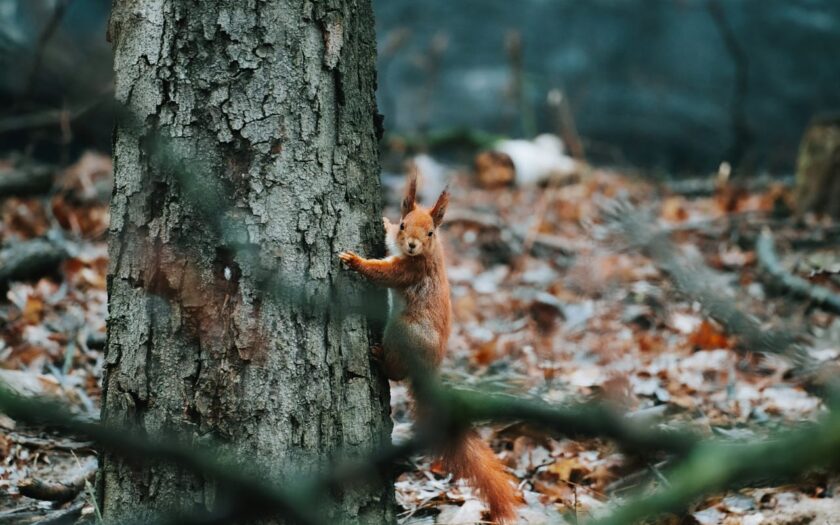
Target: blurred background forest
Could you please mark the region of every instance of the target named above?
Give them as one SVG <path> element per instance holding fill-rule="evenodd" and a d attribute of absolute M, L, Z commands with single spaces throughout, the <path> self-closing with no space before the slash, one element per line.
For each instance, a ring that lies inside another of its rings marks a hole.
<path fill-rule="evenodd" d="M 834 66 L 839 40 L 840 5 L 828 0 L 711 1 L 701 0 L 597 1 L 452 2 L 433 0 L 420 3 L 399 0 L 375 2 L 379 55 L 379 107 L 389 134 L 468 137 L 478 131 L 516 137 L 556 131 L 558 116 L 548 94 L 560 91 L 593 160 L 603 163 L 630 165 L 670 173 L 705 173 L 725 160 L 760 172 L 791 173 L 803 130 L 814 116 L 836 111 L 840 103 L 840 69 Z M 5 73 L 0 81 L 3 112 L 2 149 L 33 147 L 44 155 L 55 155 L 59 145 L 70 140 L 56 124 L 63 112 L 72 123 L 73 147 L 108 150 L 110 143 L 108 100 L 111 78 L 110 46 L 104 37 L 111 2 L 96 0 L 4 2 L 0 6 L 0 59 Z"/>
<path fill-rule="evenodd" d="M 393 220 L 406 172 L 419 171 L 426 201 L 448 183 L 453 190 L 445 241 L 455 320 L 451 349 L 442 369 L 445 380 L 522 394 L 555 404 L 607 400 L 651 427 L 688 429 L 706 438 L 745 447 L 744 461 L 784 455 L 791 463 L 772 463 L 759 475 L 727 456 L 709 456 L 722 477 L 694 485 L 693 463 L 680 470 L 685 449 L 637 457 L 604 438 L 598 427 L 572 439 L 524 430 L 518 422 L 481 429 L 525 494 L 521 523 L 576 523 L 608 517 L 618 503 L 664 491 L 676 504 L 645 498 L 627 517 L 673 511 L 663 523 L 730 525 L 840 524 L 840 487 L 836 473 L 836 415 L 823 424 L 836 397 L 828 387 L 840 358 L 840 3 L 832 0 L 375 0 L 379 112 L 384 116 L 381 146 L 385 211 Z M 106 38 L 110 0 L 0 0 L 0 325 L 0 378 L 20 394 L 56 396 L 90 419 L 98 418 L 105 343 L 108 207 L 113 179 L 110 155 L 114 120 L 112 54 Z M 98 465 L 91 441 L 63 436 L 0 416 L 0 523 L 65 523 L 95 519 L 92 482 Z M 453 481 L 429 458 L 415 457 L 396 483 L 401 523 L 479 523 L 485 510 L 466 484 Z M 405 386 L 391 384 L 395 441 L 406 438 L 411 417 Z M 814 432 L 816 458 L 803 456 L 812 438 L 794 433 L 802 427 Z M 746 449 L 755 443 L 786 445 L 780 449 Z"/>

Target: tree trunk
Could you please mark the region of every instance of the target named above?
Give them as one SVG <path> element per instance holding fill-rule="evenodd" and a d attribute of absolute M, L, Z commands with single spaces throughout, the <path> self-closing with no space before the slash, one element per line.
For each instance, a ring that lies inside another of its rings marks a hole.
<path fill-rule="evenodd" d="M 809 212 L 828 215 L 836 219 L 840 219 L 840 117 L 826 117 L 814 121 L 807 130 L 801 144 L 797 163 L 796 186 L 797 208 L 800 213 Z"/>
<path fill-rule="evenodd" d="M 131 425 L 151 436 L 176 431 L 196 441 L 220 443 L 225 452 L 247 465 L 263 467 L 282 479 L 313 470 L 332 455 L 358 456 L 390 437 L 387 384 L 370 366 L 370 331 L 362 315 L 336 316 L 324 311 L 274 299 L 264 293 L 262 267 L 311 298 L 325 298 L 343 275 L 335 257 L 341 250 L 382 251 L 375 100 L 375 43 L 370 0 L 301 1 L 297 0 L 116 0 L 108 32 L 115 49 L 116 98 L 123 111 L 114 139 L 115 185 L 111 208 L 108 338 L 102 414 L 106 422 Z M 156 512 L 176 508 L 210 508 L 227 494 L 209 481 L 172 465 L 136 463 L 106 454 L 98 483 L 100 504 L 106 519 L 148 518 Z M 393 485 L 385 482 L 342 492 L 331 512 L 351 524 L 393 522 Z"/>

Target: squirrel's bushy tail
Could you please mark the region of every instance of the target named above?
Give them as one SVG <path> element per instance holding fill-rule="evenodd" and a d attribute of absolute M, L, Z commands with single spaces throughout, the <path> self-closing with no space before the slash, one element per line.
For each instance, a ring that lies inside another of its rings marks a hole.
<path fill-rule="evenodd" d="M 491 518 L 495 523 L 512 523 L 516 516 L 516 509 L 522 500 L 513 484 L 514 478 L 505 471 L 504 467 L 490 447 L 486 444 L 474 430 L 469 430 L 460 435 L 444 450 L 441 458 L 445 469 L 458 478 L 463 478 L 479 491 L 481 497 L 489 507 Z"/>

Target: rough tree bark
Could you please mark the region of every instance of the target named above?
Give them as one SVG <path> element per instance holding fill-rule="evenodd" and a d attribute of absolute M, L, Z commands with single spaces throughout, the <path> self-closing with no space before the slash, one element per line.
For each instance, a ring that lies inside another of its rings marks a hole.
<path fill-rule="evenodd" d="M 801 143 L 798 157 L 796 178 L 797 192 L 797 205 L 799 213 L 810 212 L 827 215 L 840 220 L 840 116 L 827 116 L 822 118 L 815 119 L 806 132 Z"/>
<path fill-rule="evenodd" d="M 313 469 L 333 453 L 360 454 L 389 437 L 387 385 L 369 364 L 369 328 L 360 314 L 339 318 L 324 311 L 266 299 L 260 288 L 257 268 L 269 267 L 311 296 L 322 297 L 342 279 L 336 254 L 351 247 L 365 254 L 382 247 L 377 150 L 377 114 L 375 104 L 375 43 L 370 0 L 301 1 L 297 0 L 115 0 L 109 32 L 115 50 L 116 98 L 124 110 L 114 138 L 115 186 L 111 209 L 110 314 L 102 413 L 105 421 L 129 424 L 152 435 L 176 430 L 196 440 L 221 443 L 230 455 L 282 477 Z M 147 517 L 162 509 L 208 507 L 225 496 L 213 483 L 171 465 L 145 465 L 105 455 L 97 492 L 106 519 Z M 333 512 L 352 523 L 393 522 L 393 486 L 385 483 L 342 493 Z"/>

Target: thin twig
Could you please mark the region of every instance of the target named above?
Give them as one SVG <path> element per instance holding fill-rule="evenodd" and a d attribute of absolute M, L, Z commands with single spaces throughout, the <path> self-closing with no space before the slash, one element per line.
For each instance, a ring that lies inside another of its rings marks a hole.
<path fill-rule="evenodd" d="M 46 46 L 54 34 L 65 14 L 72 0 L 59 0 L 44 28 L 39 36 L 34 55 L 33 63 L 28 76 L 25 89 L 23 91 L 24 97 L 30 96 L 37 80 L 37 75 L 40 69 Z"/>
<path fill-rule="evenodd" d="M 732 141 L 726 156 L 734 168 L 739 168 L 752 141 L 752 133 L 749 126 L 746 111 L 746 101 L 749 90 L 749 62 L 748 57 L 726 15 L 724 7 L 720 0 L 707 0 L 706 7 L 718 31 L 734 67 L 736 79 L 730 104 L 730 110 Z"/>

